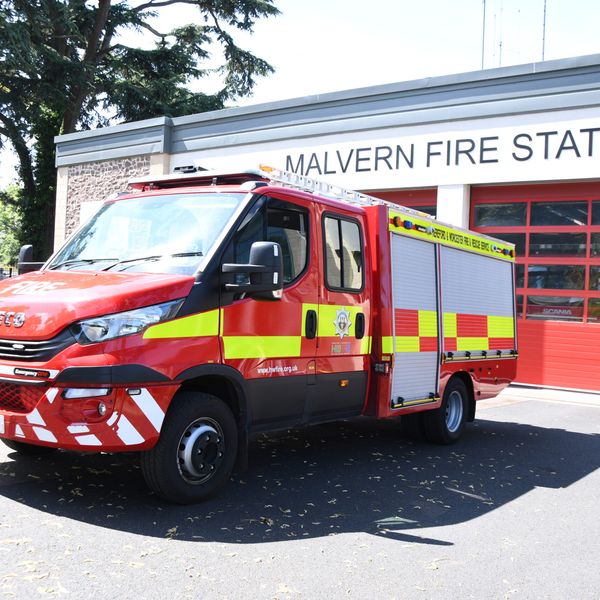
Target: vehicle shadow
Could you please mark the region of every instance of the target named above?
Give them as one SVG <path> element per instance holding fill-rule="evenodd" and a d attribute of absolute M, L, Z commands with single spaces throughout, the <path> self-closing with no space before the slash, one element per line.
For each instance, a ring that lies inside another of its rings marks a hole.
<path fill-rule="evenodd" d="M 513 423 L 477 420 L 457 445 L 444 447 L 427 445 L 416 436 L 401 435 L 398 423 L 362 419 L 269 435 L 251 443 L 249 472 L 237 474 L 219 496 L 194 506 L 167 505 L 147 491 L 135 455 L 100 455 L 59 452 L 40 458 L 21 457 L 9 452 L 10 459 L 0 463 L 0 495 L 44 512 L 100 526 L 154 537 L 230 543 L 258 543 L 318 537 L 339 533 L 360 531 L 415 543 L 451 545 L 448 541 L 419 536 L 418 529 L 466 522 L 506 504 L 536 487 L 567 487 L 600 467 L 600 436 Z"/>

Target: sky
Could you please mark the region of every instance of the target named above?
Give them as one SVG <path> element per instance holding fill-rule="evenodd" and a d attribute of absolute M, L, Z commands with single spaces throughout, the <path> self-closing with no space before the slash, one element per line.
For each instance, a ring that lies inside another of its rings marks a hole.
<path fill-rule="evenodd" d="M 257 82 L 253 96 L 231 104 L 241 106 L 383 84 L 493 68 L 560 58 L 600 53 L 600 0 L 453 0 L 275 0 L 281 16 L 257 22 L 253 34 L 234 33 L 237 43 L 270 63 L 276 69 L 274 74 Z M 196 19 L 196 9 L 190 5 L 163 8 L 155 25 L 161 30 Z M 7 151 L 0 154 L 0 188 L 14 179 L 14 161 Z M 209 92 L 218 90 L 218 81 L 203 80 L 192 85 L 193 90 Z M 544 30 L 544 6 L 546 6 L 546 24 Z"/>
<path fill-rule="evenodd" d="M 283 13 L 280 17 L 259 23 L 248 45 L 255 53 L 269 61 L 276 69 L 275 75 L 258 84 L 253 98 L 245 100 L 244 105 L 354 88 L 478 70 L 482 68 L 482 56 L 484 1 L 475 0 L 278 0 L 277 5 Z M 489 68 L 534 62 L 542 60 L 544 0 L 486 0 L 486 11 L 483 67 Z M 546 0 L 546 21 L 544 58 L 548 60 L 600 52 L 600 0 Z"/>

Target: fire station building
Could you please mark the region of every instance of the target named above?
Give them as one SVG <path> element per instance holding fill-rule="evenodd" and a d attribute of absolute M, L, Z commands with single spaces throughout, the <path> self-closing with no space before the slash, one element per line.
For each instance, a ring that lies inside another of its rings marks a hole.
<path fill-rule="evenodd" d="M 56 139 L 58 174 L 56 236 L 57 246 L 112 193 L 126 189 L 129 177 L 170 172 L 176 168 L 194 165 L 209 169 L 254 168 L 263 163 L 365 192 L 430 213 L 445 222 L 470 228 L 517 244 L 516 284 L 519 351 L 518 383 L 600 391 L 600 370 L 595 350 L 600 347 L 600 54 L 573 58 L 379 86 L 174 118 L 165 117 L 61 136 Z"/>

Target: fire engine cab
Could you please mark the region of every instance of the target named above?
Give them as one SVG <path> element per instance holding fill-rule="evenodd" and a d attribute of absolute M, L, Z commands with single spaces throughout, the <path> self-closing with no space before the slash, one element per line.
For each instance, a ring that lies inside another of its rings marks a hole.
<path fill-rule="evenodd" d="M 246 466 L 248 438 L 257 433 L 365 415 L 383 419 L 414 414 L 429 441 L 445 444 L 455 442 L 475 415 L 475 401 L 495 396 L 515 377 L 516 357 L 513 245 L 441 223 L 420 212 L 294 174 L 264 167 L 258 170 L 225 173 L 198 171 L 132 180 L 133 191 L 111 199 L 50 258 L 41 269 L 0 283 L 0 437 L 14 452 L 31 454 L 62 450 L 140 453 L 143 476 L 151 489 L 162 498 L 179 503 L 197 502 L 217 492 L 228 480 L 235 466 Z"/>

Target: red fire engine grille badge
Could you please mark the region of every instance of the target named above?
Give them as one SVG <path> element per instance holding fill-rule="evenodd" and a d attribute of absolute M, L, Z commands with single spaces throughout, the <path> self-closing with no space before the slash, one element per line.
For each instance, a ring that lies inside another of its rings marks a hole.
<path fill-rule="evenodd" d="M 339 335 L 341 340 L 345 336 L 349 335 L 349 330 L 352 324 L 350 320 L 350 316 L 349 312 L 342 307 L 341 309 L 336 311 L 336 317 L 334 321 L 336 335 Z"/>

